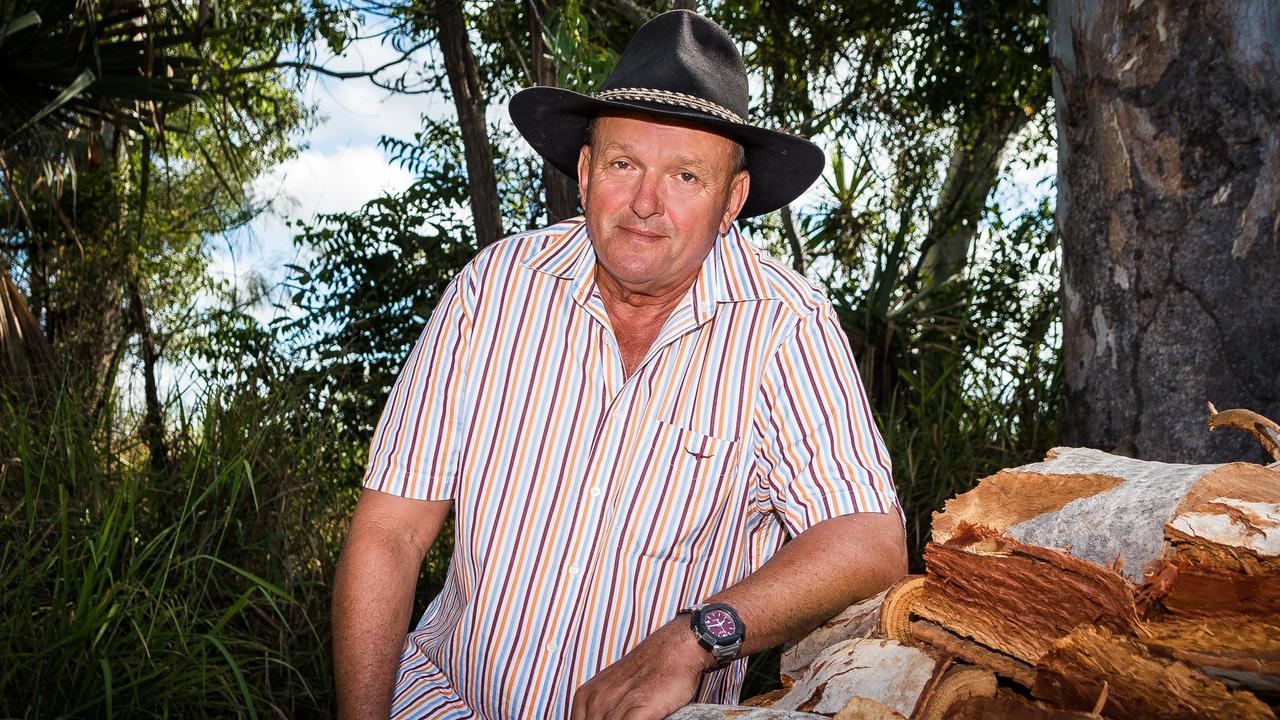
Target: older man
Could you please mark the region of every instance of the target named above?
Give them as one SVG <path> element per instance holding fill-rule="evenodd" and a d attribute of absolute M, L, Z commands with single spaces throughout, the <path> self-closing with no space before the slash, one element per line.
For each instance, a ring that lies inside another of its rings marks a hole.
<path fill-rule="evenodd" d="M 795 637 L 856 600 L 880 590 L 905 571 L 904 537 L 887 458 L 830 303 L 801 277 L 749 247 L 733 225 L 736 218 L 774 210 L 797 197 L 822 170 L 822 152 L 806 141 L 746 124 L 747 84 L 741 58 L 723 29 L 695 14 L 677 10 L 657 17 L 637 32 L 601 92 L 591 97 L 553 88 L 531 88 L 515 96 L 509 108 L 516 125 L 539 153 L 578 180 L 585 216 L 505 240 L 482 252 L 453 282 L 401 372 L 379 425 L 335 587 L 334 642 L 341 710 L 350 717 L 661 718 L 690 701 L 733 702 L 741 685 L 746 655 Z M 454 553 L 445 586 L 406 639 L 416 573 L 451 507 L 455 510 Z"/>

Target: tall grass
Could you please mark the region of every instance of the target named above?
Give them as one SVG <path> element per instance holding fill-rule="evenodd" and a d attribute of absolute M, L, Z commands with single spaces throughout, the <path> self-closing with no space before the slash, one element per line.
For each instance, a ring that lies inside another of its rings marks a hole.
<path fill-rule="evenodd" d="M 318 447 L 333 440 L 326 427 L 301 428 L 286 399 L 247 396 L 224 402 L 215 395 L 206 400 L 200 423 L 175 431 L 169 468 L 153 471 L 129 430 L 90 426 L 79 404 L 65 394 L 50 401 L 41 413 L 9 399 L 0 404 L 3 438 L 0 442 L 0 626 L 0 717 L 296 717 L 327 714 L 332 695 L 327 662 L 328 582 L 354 493 L 354 484 L 334 482 L 323 466 L 341 471 L 341 453 Z"/>
<path fill-rule="evenodd" d="M 72 393 L 56 394 L 45 403 L 17 402 L 0 389 L 0 717 L 331 717 L 333 706 L 329 627 L 330 583 L 365 461 L 365 445 L 325 413 L 317 395 L 323 383 L 277 370 L 216 381 L 189 417 L 170 423 L 168 467 L 154 469 L 128 415 L 107 409 L 95 425 Z M 929 513 L 995 469 L 1039 458 L 1055 439 L 1056 359 L 1030 353 L 1023 369 L 1009 362 L 1000 373 L 972 374 L 972 357 L 959 350 L 939 355 L 932 372 L 910 375 L 877 417 L 895 464 L 895 478 L 905 508 L 913 570 L 929 531 Z M 428 557 L 419 585 L 414 619 L 440 586 L 451 549 L 447 532 Z M 752 659 L 745 696 L 777 687 L 777 651 Z M 967 385 L 963 377 L 1003 378 L 1004 385 Z"/>
<path fill-rule="evenodd" d="M 966 360 L 959 356 L 942 356 L 944 371 L 930 383 L 911 376 L 904 391 L 894 395 L 890 406 L 876 416 L 893 463 L 893 475 L 906 520 L 910 572 L 923 571 L 922 553 L 931 536 L 932 514 L 942 509 L 946 500 L 972 488 L 978 480 L 1001 469 L 1040 460 L 1057 441 L 1057 406 L 1059 370 L 1055 359 L 1034 364 L 1030 373 L 1010 378 L 1006 387 L 967 388 L 953 378 Z"/>

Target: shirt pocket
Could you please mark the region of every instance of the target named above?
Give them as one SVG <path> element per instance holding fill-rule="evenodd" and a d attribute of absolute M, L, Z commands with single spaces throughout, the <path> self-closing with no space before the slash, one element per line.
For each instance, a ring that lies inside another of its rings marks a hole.
<path fill-rule="evenodd" d="M 632 493 L 617 508 L 625 534 L 624 543 L 632 552 L 657 559 L 687 562 L 699 559 L 714 551 L 716 536 L 729 530 L 733 521 L 733 507 L 740 505 L 732 490 L 741 484 L 735 481 L 740 442 L 659 421 L 645 462 L 640 463 L 632 477 Z"/>

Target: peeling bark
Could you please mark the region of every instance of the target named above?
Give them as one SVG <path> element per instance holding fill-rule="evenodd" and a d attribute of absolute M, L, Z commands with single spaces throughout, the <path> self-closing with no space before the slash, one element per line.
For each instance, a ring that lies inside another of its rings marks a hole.
<path fill-rule="evenodd" d="M 786 711 L 745 706 L 731 706 L 704 704 L 690 704 L 669 715 L 667 720 L 822 720 L 824 716 L 811 713 Z"/>
<path fill-rule="evenodd" d="M 1063 250 L 1064 396 L 1063 441 L 1135 456 L 1178 463 L 1259 459 L 1247 439 L 1203 432 L 1200 410 L 1206 400 L 1280 416 L 1280 311 L 1280 154 L 1280 6 L 1270 0 L 1209 0 L 1193 3 L 1164 0 L 1106 3 L 1060 0 L 1048 4 L 1059 144 L 1057 227 Z"/>
<path fill-rule="evenodd" d="M 1245 692 L 1228 690 L 1222 683 L 1183 665 L 1154 657 L 1135 641 L 1097 628 L 1083 627 L 1056 643 L 1039 664 L 1033 695 L 1067 709 L 1085 711 L 1097 707 L 1100 696 L 1105 698 L 1099 711 L 1105 716 L 1135 718 L 1275 718 L 1274 714 L 1257 698 Z"/>
<path fill-rule="evenodd" d="M 1178 660 L 1224 682 L 1229 687 L 1243 687 L 1257 693 L 1280 694 L 1280 615 L 1257 619 L 1234 616 L 1229 618 L 1180 620 L 1144 625 L 1137 639 L 1156 655 Z"/>
<path fill-rule="evenodd" d="M 956 545 L 929 544 L 924 553 L 927 570 L 924 596 L 914 607 L 916 614 L 958 635 L 969 637 L 983 646 L 1033 665 L 1054 641 L 1081 625 L 1096 625 L 1121 633 L 1132 632 L 1138 622 L 1134 586 L 1113 571 L 1057 550 L 1024 544 L 1007 537 L 994 537 Z M 952 543 L 965 542 L 957 537 Z"/>
<path fill-rule="evenodd" d="M 927 698 L 927 692 L 946 671 L 950 663 L 932 656 L 920 649 L 888 640 L 852 639 L 830 646 L 814 661 L 808 673 L 794 684 L 787 693 L 773 704 L 773 709 L 832 714 L 841 710 L 855 697 L 862 697 L 884 705 L 905 717 L 912 717 Z"/>
<path fill-rule="evenodd" d="M 988 669 L 996 674 L 1014 681 L 1028 688 L 1035 682 L 1034 668 L 1025 662 L 970 641 L 930 621 L 917 620 L 911 624 L 911 632 L 913 639 L 933 649 L 936 653 L 954 657 L 977 666 Z"/>
<path fill-rule="evenodd" d="M 809 666 L 824 649 L 842 641 L 857 638 L 880 638 L 879 626 L 881 619 L 881 608 L 889 591 L 887 590 L 872 597 L 856 603 L 786 648 L 780 659 L 780 676 L 784 685 L 791 685 L 808 670 Z"/>

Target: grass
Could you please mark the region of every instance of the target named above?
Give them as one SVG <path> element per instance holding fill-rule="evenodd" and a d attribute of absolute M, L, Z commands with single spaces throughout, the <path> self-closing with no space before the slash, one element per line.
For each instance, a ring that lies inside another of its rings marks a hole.
<path fill-rule="evenodd" d="M 152 469 L 134 426 L 90 423 L 69 393 L 40 406 L 0 398 L 0 652 L 0 717 L 330 717 L 334 700 L 329 655 L 330 581 L 364 465 L 364 442 L 347 438 L 307 392 L 274 382 L 271 391 L 211 392 L 197 412 L 201 422 L 180 421 L 170 436 L 170 466 Z M 1054 379 L 1037 369 L 1003 387 L 961 389 L 945 367 L 931 384 L 911 379 L 879 417 L 906 512 L 914 570 L 928 533 L 929 515 L 948 498 L 997 468 L 1038 459 L 1053 442 Z M 414 619 L 441 584 L 450 550 L 447 537 L 433 549 L 422 571 Z M 777 650 L 752 658 L 744 698 L 777 687 Z"/>
<path fill-rule="evenodd" d="M 0 715 L 8 717 L 293 717 L 327 715 L 332 692 L 327 670 L 327 586 L 349 497 L 334 490 L 339 485 L 311 480 L 301 453 L 280 440 L 286 424 L 266 405 L 219 408 L 200 429 L 181 434 L 170 469 L 150 471 L 140 448 L 116 441 L 131 434 L 90 427 L 64 395 L 42 415 L 9 401 L 0 410 L 6 429 L 0 473 L 0 602 L 4 620 L 0 643 Z"/>

